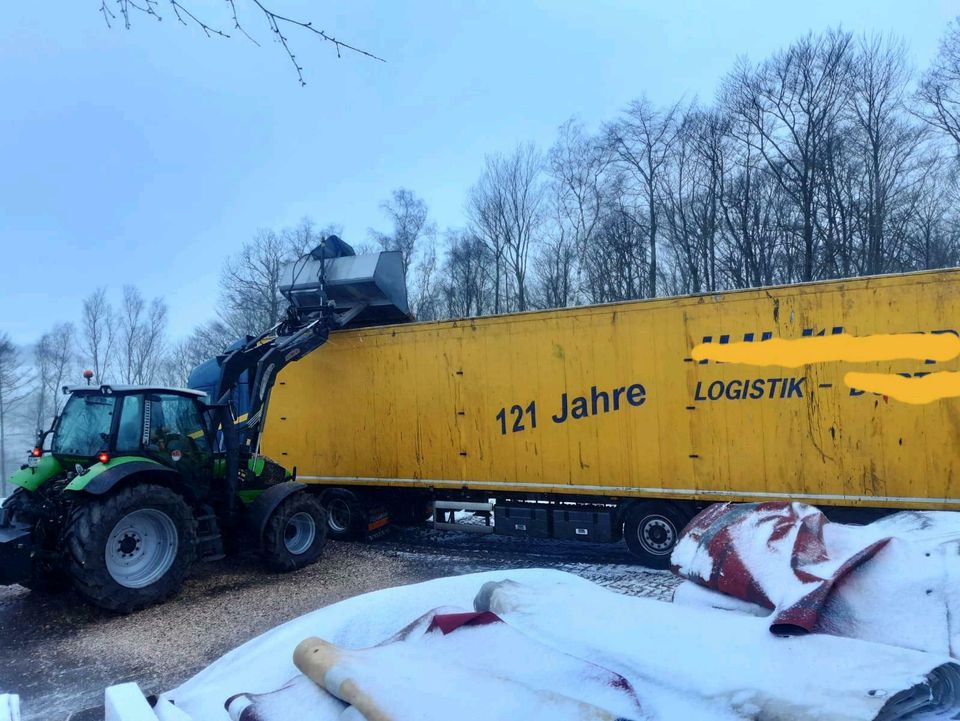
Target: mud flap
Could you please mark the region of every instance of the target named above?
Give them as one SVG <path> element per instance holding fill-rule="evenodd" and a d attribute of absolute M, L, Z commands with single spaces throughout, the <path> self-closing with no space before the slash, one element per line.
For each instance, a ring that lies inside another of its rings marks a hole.
<path fill-rule="evenodd" d="M 373 506 L 368 509 L 366 533 L 365 538 L 369 541 L 375 540 L 383 537 L 389 534 L 390 530 L 390 520 L 389 509 L 384 506 Z"/>

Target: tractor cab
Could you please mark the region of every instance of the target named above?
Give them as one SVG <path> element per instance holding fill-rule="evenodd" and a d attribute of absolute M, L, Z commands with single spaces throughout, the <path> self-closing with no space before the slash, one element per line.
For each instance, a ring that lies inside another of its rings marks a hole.
<path fill-rule="evenodd" d="M 161 387 L 117 386 L 104 385 L 96 388 L 86 387 L 66 388 L 70 396 L 53 428 L 50 453 L 66 469 L 78 464 L 84 468 L 97 463 L 108 465 L 114 459 L 149 459 L 175 470 L 187 484 L 199 491 L 209 485 L 213 466 L 214 446 L 203 393 L 195 390 Z"/>

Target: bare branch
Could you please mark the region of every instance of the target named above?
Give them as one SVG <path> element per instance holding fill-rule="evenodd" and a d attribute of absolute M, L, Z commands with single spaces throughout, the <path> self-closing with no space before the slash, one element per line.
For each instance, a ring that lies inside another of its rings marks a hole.
<path fill-rule="evenodd" d="M 332 45 L 338 57 L 342 57 L 341 50 L 348 51 L 382 62 L 387 62 L 382 58 L 352 44 L 345 42 L 317 27 L 309 20 L 300 20 L 279 14 L 269 7 L 264 0 L 244 0 L 261 14 L 271 32 L 293 65 L 301 86 L 306 85 L 302 66 L 298 60 L 286 31 L 290 27 L 305 31 Z M 108 29 L 113 27 L 113 22 L 120 16 L 127 30 L 131 27 L 131 10 L 162 20 L 163 16 L 159 10 L 158 0 L 101 0 L 99 11 L 103 16 Z M 201 19 L 191 11 L 188 0 L 168 0 L 170 11 L 178 23 L 184 26 L 195 25 L 208 37 L 218 36 L 228 38 L 232 36 L 222 29 Z M 234 29 L 259 47 L 260 43 L 250 35 L 240 21 L 237 9 L 237 0 L 225 0 L 229 10 Z"/>

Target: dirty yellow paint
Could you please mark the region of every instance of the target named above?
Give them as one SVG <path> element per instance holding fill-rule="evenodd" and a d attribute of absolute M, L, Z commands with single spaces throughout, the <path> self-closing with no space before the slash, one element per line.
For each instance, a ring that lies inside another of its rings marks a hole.
<path fill-rule="evenodd" d="M 804 500 L 820 504 L 960 509 L 960 398 L 947 397 L 927 403 L 902 402 L 902 389 L 845 380 L 849 372 L 912 378 L 902 388 L 928 388 L 932 382 L 914 383 L 915 374 L 959 373 L 960 271 L 951 270 L 449 321 L 335 332 L 324 347 L 284 369 L 272 394 L 262 452 L 297 470 L 300 481 L 325 485 L 366 485 L 567 495 L 601 499 L 635 497 L 711 500 Z M 757 366 L 693 354 L 696 347 L 723 351 L 742 346 L 815 349 L 800 362 Z"/>
<path fill-rule="evenodd" d="M 960 337 L 952 334 L 879 334 L 859 338 L 846 333 L 793 339 L 771 339 L 763 342 L 701 343 L 694 347 L 691 355 L 694 359 L 759 366 L 777 366 L 796 368 L 809 364 L 841 361 L 858 363 L 907 359 L 946 361 L 960 356 Z"/>
<path fill-rule="evenodd" d="M 856 372 L 845 373 L 844 380 L 849 387 L 878 394 L 910 404 L 924 404 L 948 398 L 960 397 L 960 373 L 949 371 L 943 371 L 920 377 L 904 377 L 900 375 Z"/>

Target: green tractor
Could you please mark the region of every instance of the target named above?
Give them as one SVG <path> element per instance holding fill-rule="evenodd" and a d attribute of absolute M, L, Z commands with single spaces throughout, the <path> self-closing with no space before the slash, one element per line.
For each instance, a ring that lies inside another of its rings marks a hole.
<path fill-rule="evenodd" d="M 130 612 L 164 600 L 176 593 L 194 560 L 214 560 L 244 548 L 256 548 L 270 570 L 293 571 L 316 561 L 322 553 L 329 521 L 316 493 L 296 480 L 296 469 L 287 470 L 258 452 L 271 387 L 282 367 L 323 345 L 332 329 L 407 320 L 406 291 L 398 252 L 359 256 L 333 235 L 307 255 L 287 267 L 287 282 L 280 288 L 290 303 L 285 320 L 258 337 L 246 337 L 193 371 L 188 388 L 89 385 L 62 389 L 70 396 L 50 429 L 41 433 L 27 463 L 8 480 L 16 489 L 0 508 L 0 585 L 19 584 L 35 590 L 51 591 L 72 587 L 89 602 L 111 611 Z"/>

